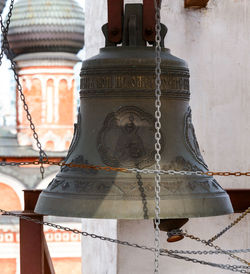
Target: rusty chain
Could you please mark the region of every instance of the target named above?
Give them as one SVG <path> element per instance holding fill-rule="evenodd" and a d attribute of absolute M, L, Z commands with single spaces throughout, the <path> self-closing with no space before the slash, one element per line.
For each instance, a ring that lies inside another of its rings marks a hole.
<path fill-rule="evenodd" d="M 182 175 L 189 176 L 193 175 L 206 176 L 238 176 L 236 177 L 243 176 L 250 176 L 250 172 L 215 172 L 211 171 L 205 172 L 200 171 L 170 170 L 163 170 L 149 169 L 127 168 L 122 168 L 107 166 L 92 165 L 86 164 L 67 163 L 63 161 L 52 161 L 48 160 L 43 162 L 44 165 L 54 165 L 62 167 L 62 166 L 66 166 L 70 168 L 76 167 L 77 168 L 91 169 L 108 171 L 112 171 L 129 173 L 133 173 L 152 174 L 159 173 L 162 175 Z M 40 163 L 39 158 L 38 160 L 30 161 L 22 161 L 18 162 L 4 161 L 0 162 L 0 166 L 19 166 L 36 165 L 40 165 Z"/>

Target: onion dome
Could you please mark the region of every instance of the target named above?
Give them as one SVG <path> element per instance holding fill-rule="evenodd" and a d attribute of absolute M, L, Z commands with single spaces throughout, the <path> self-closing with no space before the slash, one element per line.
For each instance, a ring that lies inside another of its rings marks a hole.
<path fill-rule="evenodd" d="M 82 9 L 75 0 L 19 0 L 14 6 L 8 36 L 10 46 L 16 55 L 28 53 L 41 52 L 67 52 L 76 54 L 84 46 L 84 14 Z"/>

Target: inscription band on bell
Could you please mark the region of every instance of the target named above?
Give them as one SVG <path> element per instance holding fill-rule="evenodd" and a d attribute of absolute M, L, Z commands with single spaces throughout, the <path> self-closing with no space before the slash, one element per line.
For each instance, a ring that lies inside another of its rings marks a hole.
<path fill-rule="evenodd" d="M 104 75 L 100 76 L 94 75 L 83 75 L 81 79 L 81 90 L 84 92 L 89 90 L 102 89 L 106 89 L 110 90 L 114 89 L 116 90 L 123 89 L 147 90 L 152 90 L 155 85 L 155 79 L 154 75 Z M 162 75 L 161 82 L 162 80 L 162 90 L 175 92 L 179 94 L 186 94 L 186 96 L 190 96 L 189 87 L 189 75 L 182 73 L 178 74 L 180 75 L 176 75 L 168 74 Z"/>

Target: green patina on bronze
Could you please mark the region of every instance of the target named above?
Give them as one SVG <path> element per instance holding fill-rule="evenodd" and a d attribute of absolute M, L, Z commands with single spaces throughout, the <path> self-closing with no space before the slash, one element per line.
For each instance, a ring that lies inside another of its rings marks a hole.
<path fill-rule="evenodd" d="M 154 136 L 155 130 L 155 101 L 154 88 L 155 66 L 155 51 L 153 46 L 147 45 L 142 36 L 141 5 L 127 5 L 124 20 L 123 40 L 121 45 L 110 43 L 107 39 L 107 25 L 103 27 L 106 40 L 106 47 L 101 49 L 99 54 L 83 62 L 81 73 L 81 88 L 80 93 L 81 101 L 80 110 L 73 140 L 65 162 L 82 163 L 103 166 L 146 168 L 154 168 L 155 142 Z M 132 173 L 121 173 L 110 171 L 63 167 L 40 197 L 35 211 L 43 214 L 95 218 L 139 219 L 155 217 L 155 194 L 154 175 L 142 174 L 140 180 Z M 167 50 L 162 42 L 161 65 L 162 78 L 161 115 L 161 168 L 166 170 L 207 171 L 207 166 L 201 154 L 196 138 L 189 105 L 189 72 L 186 62 L 174 56 Z M 228 214 L 233 211 L 229 197 L 212 176 L 200 176 L 195 174 L 191 176 L 183 175 L 163 175 L 161 179 L 161 218 L 184 218 Z M 162 41 L 168 29 L 162 24 Z"/>

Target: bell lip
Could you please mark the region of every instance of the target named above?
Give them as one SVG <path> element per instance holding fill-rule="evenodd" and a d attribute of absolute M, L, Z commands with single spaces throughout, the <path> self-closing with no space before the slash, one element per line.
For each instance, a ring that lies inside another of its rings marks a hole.
<path fill-rule="evenodd" d="M 122 219 L 126 220 L 143 219 L 154 219 L 154 200 L 149 200 L 151 204 L 151 214 L 149 211 L 149 218 L 144 218 L 143 211 L 137 212 L 136 207 L 140 209 L 142 208 L 142 204 L 141 200 L 135 200 L 131 201 L 131 209 L 128 211 L 124 209 L 122 203 L 125 201 L 117 200 L 98 200 L 99 204 L 102 201 L 104 205 L 99 205 L 97 212 L 92 209 L 96 202 L 96 200 L 84 199 L 85 206 L 83 209 L 83 199 L 75 199 L 75 195 L 67 194 L 50 193 L 44 190 L 40 195 L 35 208 L 35 213 L 46 215 L 82 218 L 99 219 Z M 211 217 L 232 214 L 234 212 L 228 193 L 224 192 L 219 195 L 210 195 L 211 197 L 196 199 L 186 199 L 182 206 L 182 210 L 185 204 L 189 204 L 191 200 L 196 203 L 196 207 L 191 206 L 189 212 L 184 213 L 179 211 L 178 215 L 177 213 L 176 206 L 171 212 L 167 212 L 171 203 L 171 200 L 161 200 L 161 219 L 184 218 L 190 218 Z M 182 200 L 175 200 L 173 204 L 177 204 L 184 201 Z M 168 209 L 165 211 L 162 209 L 164 208 Z M 121 212 L 117 209 L 120 208 Z M 133 212 L 130 210 L 133 209 Z"/>

